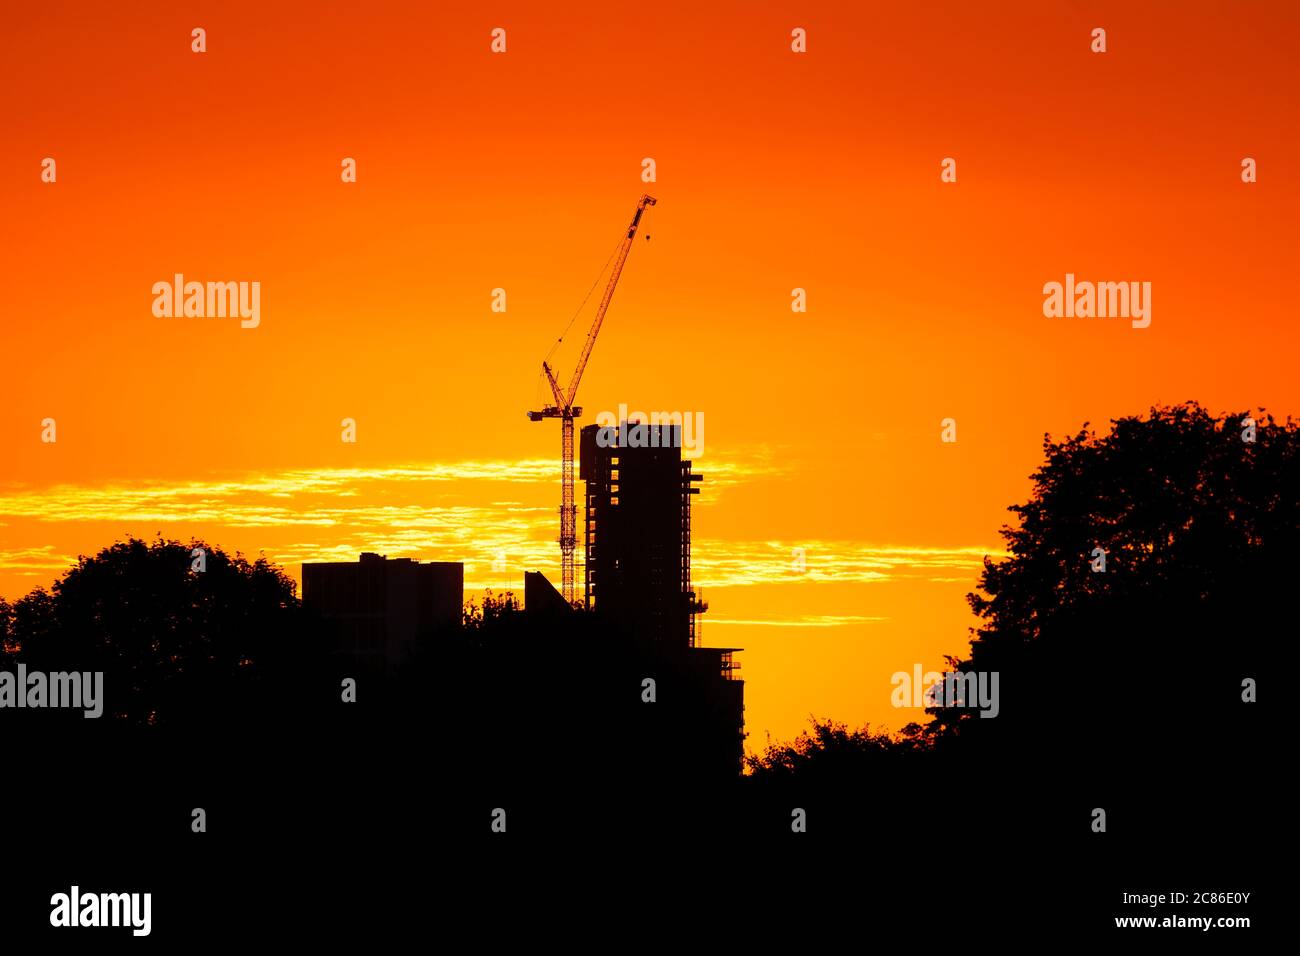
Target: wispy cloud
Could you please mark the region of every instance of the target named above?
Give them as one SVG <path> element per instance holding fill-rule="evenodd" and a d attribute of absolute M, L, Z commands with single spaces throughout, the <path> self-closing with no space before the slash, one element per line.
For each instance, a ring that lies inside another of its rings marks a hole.
<path fill-rule="evenodd" d="M 354 508 L 332 508 L 325 504 L 311 504 L 315 497 L 356 497 L 383 487 L 390 501 L 401 488 L 447 484 L 460 488 L 495 483 L 543 485 L 559 481 L 559 463 L 552 459 L 415 464 L 381 468 L 331 468 L 287 470 L 273 475 L 202 481 L 114 484 L 99 486 L 59 485 L 48 488 L 12 488 L 0 492 L 0 514 L 40 521 L 217 521 L 230 527 L 255 527 L 279 525 L 332 525 L 359 512 Z M 779 474 L 780 468 L 757 456 L 752 461 L 710 462 L 709 477 L 712 488 L 723 487 L 762 475 Z M 403 513 L 401 506 L 382 509 L 392 519 L 413 523 L 429 519 Z"/>
<path fill-rule="evenodd" d="M 883 622 L 890 619 L 885 617 L 854 615 L 813 615 L 784 619 L 721 619 L 707 618 L 707 627 L 711 629 L 718 626 L 762 626 L 808 628 L 825 628 L 838 627 L 855 624 Z"/>
<path fill-rule="evenodd" d="M 979 547 L 928 547 L 885 545 L 839 540 L 761 541 L 697 542 L 692 559 L 693 579 L 703 588 L 804 582 L 809 583 L 864 583 L 881 582 L 901 577 L 924 578 L 931 581 L 972 580 L 979 572 L 985 556 L 1001 556 L 1001 550 Z"/>
<path fill-rule="evenodd" d="M 0 549 L 0 569 L 14 571 L 26 571 L 35 572 L 64 570 L 76 561 L 75 556 L 64 553 L 53 546 L 46 545 L 8 550 Z"/>
<path fill-rule="evenodd" d="M 164 530 L 175 536 L 220 534 L 210 543 L 228 546 L 230 537 L 261 550 L 296 575 L 302 562 L 352 560 L 362 551 L 465 563 L 467 588 L 519 584 L 524 570 L 556 571 L 555 508 L 549 501 L 559 477 L 556 460 L 535 460 L 410 464 L 381 468 L 292 469 L 272 474 L 194 480 L 0 488 L 0 515 L 6 526 L 6 545 L 0 547 L 0 568 L 22 579 L 53 577 L 76 559 L 47 540 L 86 540 L 88 548 L 102 546 L 105 526 L 116 536 Z M 982 547 L 909 547 L 834 540 L 760 541 L 695 538 L 692 573 L 699 588 L 722 588 L 780 584 L 871 583 L 911 577 L 935 581 L 974 580 L 985 555 L 999 553 Z M 707 471 L 710 494 L 747 480 L 784 474 L 763 451 L 733 461 L 711 460 Z M 773 626 L 829 627 L 851 619 L 809 617 L 767 622 Z M 86 526 L 84 533 L 53 533 L 52 525 Z M 801 549 L 802 565 L 795 569 L 794 549 Z"/>
<path fill-rule="evenodd" d="M 558 478 L 558 466 L 548 459 L 507 462 L 471 462 L 404 466 L 372 469 L 336 468 L 285 471 L 274 475 L 227 480 L 117 484 L 98 486 L 60 485 L 44 489 L 16 489 L 0 492 L 0 513 L 40 521 L 154 521 L 219 522 L 230 527 L 254 527 L 278 525 L 332 525 L 355 510 L 312 502 L 317 498 L 357 497 L 369 488 L 468 482 L 540 483 Z"/>

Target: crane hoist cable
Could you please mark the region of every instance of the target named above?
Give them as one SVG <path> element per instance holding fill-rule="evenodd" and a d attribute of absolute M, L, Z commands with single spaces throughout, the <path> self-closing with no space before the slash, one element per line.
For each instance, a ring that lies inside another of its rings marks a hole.
<path fill-rule="evenodd" d="M 596 277 L 590 289 L 556 341 L 548 352 L 545 361 L 549 362 L 557 349 L 561 345 L 589 300 L 592 294 L 599 285 L 601 280 L 609 269 L 611 263 L 617 254 L 624 237 L 621 235 L 614 245 L 606 262 Z M 544 374 L 539 372 L 539 381 L 544 381 Z"/>

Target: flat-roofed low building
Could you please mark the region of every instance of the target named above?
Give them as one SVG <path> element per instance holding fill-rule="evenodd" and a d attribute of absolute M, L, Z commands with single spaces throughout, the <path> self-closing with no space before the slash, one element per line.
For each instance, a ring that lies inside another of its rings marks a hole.
<path fill-rule="evenodd" d="M 392 558 L 366 551 L 357 562 L 303 563 L 303 607 L 320 617 L 330 629 L 334 653 L 354 658 L 363 668 L 389 671 L 410 655 L 420 635 L 460 624 L 463 604 L 464 568 L 460 562 L 421 562 L 406 558 Z"/>

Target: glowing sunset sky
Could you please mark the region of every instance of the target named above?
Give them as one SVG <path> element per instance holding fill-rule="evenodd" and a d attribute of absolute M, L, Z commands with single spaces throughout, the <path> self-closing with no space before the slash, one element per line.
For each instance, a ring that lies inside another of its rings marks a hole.
<path fill-rule="evenodd" d="M 1042 436 L 1193 397 L 1217 412 L 1266 406 L 1283 417 L 1300 411 L 1294 295 L 1297 150 L 1291 59 L 1300 41 L 1300 7 L 1284 5 L 1034 3 L 867 9 L 864 5 L 657 4 L 634 19 L 622 8 L 590 3 L 581 13 L 506 2 L 483 11 L 245 3 L 8 10 L 1 43 L 0 235 L 5 251 L 0 436 L 0 593 L 11 600 L 124 535 L 193 537 L 281 562 L 297 578 L 302 560 L 353 559 L 362 549 L 429 560 L 464 560 L 470 586 L 520 587 L 525 569 L 558 577 L 559 426 L 524 419 L 542 401 L 540 362 L 581 301 L 645 190 L 659 198 L 632 253 L 579 394 L 586 421 L 619 405 L 705 414 L 692 568 L 711 608 L 702 621 L 706 643 L 741 647 L 750 747 L 797 732 L 810 714 L 898 727 L 919 714 L 889 706 L 890 674 L 964 652 L 972 619 L 964 599 L 1040 459 Z M 261 324 L 153 317 L 151 286 L 179 272 L 197 280 L 261 282 Z M 1043 318 L 1043 285 L 1070 272 L 1083 279 L 1152 282 L 1153 322 Z M 566 380 L 590 312 L 556 358 Z M 491 28 L 508 29 L 508 53 L 489 53 Z M 1108 29 L 1108 53 L 1089 52 L 1094 26 Z M 808 30 L 808 54 L 789 51 L 794 26 Z M 958 182 L 940 183 L 941 158 L 957 159 Z M 208 53 L 189 51 L 194 26 L 208 30 Z M 358 182 L 339 182 L 342 158 L 357 159 Z M 1258 160 L 1259 182 L 1241 183 L 1242 158 Z M 342 418 L 358 421 L 358 443 L 340 442 Z M 45 156 L 57 159 L 58 183 L 39 181 Z M 939 442 L 945 417 L 958 421 L 957 444 Z M 807 289 L 808 313 L 791 313 L 793 288 Z M 641 183 L 641 158 L 656 159 L 657 183 Z M 495 287 L 508 290 L 508 312 L 489 311 Z M 39 441 L 45 417 L 57 420 L 58 443 Z M 790 567 L 795 547 L 806 549 L 806 574 Z"/>

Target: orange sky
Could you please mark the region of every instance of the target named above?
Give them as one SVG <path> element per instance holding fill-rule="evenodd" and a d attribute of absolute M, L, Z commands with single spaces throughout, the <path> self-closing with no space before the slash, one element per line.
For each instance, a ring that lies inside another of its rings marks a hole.
<path fill-rule="evenodd" d="M 963 597 L 1040 457 L 1042 435 L 1192 397 L 1214 408 L 1300 412 L 1293 283 L 1297 211 L 1294 52 L 1300 42 L 1300 9 L 1290 4 L 1072 2 L 995 5 L 656 4 L 651 8 L 501 4 L 479 13 L 412 5 L 279 4 L 33 5 L 9 10 L 0 44 L 0 237 L 5 251 L 0 436 L 0 594 L 14 598 L 76 559 L 126 534 L 196 536 L 286 563 L 372 551 L 465 562 L 470 583 L 517 586 L 534 566 L 557 578 L 558 425 L 525 421 L 540 399 L 538 364 L 591 285 L 643 190 L 661 200 L 632 254 L 579 394 L 588 415 L 620 405 L 705 413 L 704 489 L 695 518 L 695 573 L 712 607 L 702 626 L 708 643 L 742 646 L 750 747 L 798 732 L 809 714 L 898 726 L 919 715 L 889 706 L 889 674 L 964 652 L 971 618 Z M 260 281 L 262 323 L 153 317 L 151 286 L 178 271 L 193 279 Z M 1153 322 L 1043 318 L 1041 286 L 1065 276 L 1153 283 Z M 1089 52 L 1092 27 L 1108 29 L 1108 53 Z M 341 158 L 357 158 L 358 183 L 340 183 Z M 507 28 L 508 53 L 491 55 L 489 32 Z M 1239 181 L 1244 156 L 1258 159 L 1259 183 Z M 341 418 L 357 419 L 359 443 L 340 442 Z M 958 183 L 939 182 L 942 157 L 957 159 Z M 958 420 L 958 443 L 939 442 L 942 418 Z M 808 30 L 808 54 L 789 51 L 794 26 Z M 808 289 L 808 313 L 790 312 L 792 288 Z M 208 30 L 208 53 L 189 51 L 194 26 Z M 57 159 L 58 183 L 39 181 L 43 157 Z M 507 313 L 489 311 L 493 287 L 507 289 Z M 39 441 L 44 417 L 57 419 L 57 444 Z M 641 158 L 657 160 L 657 183 L 641 183 Z M 806 548 L 808 574 L 790 569 L 792 548 Z"/>

